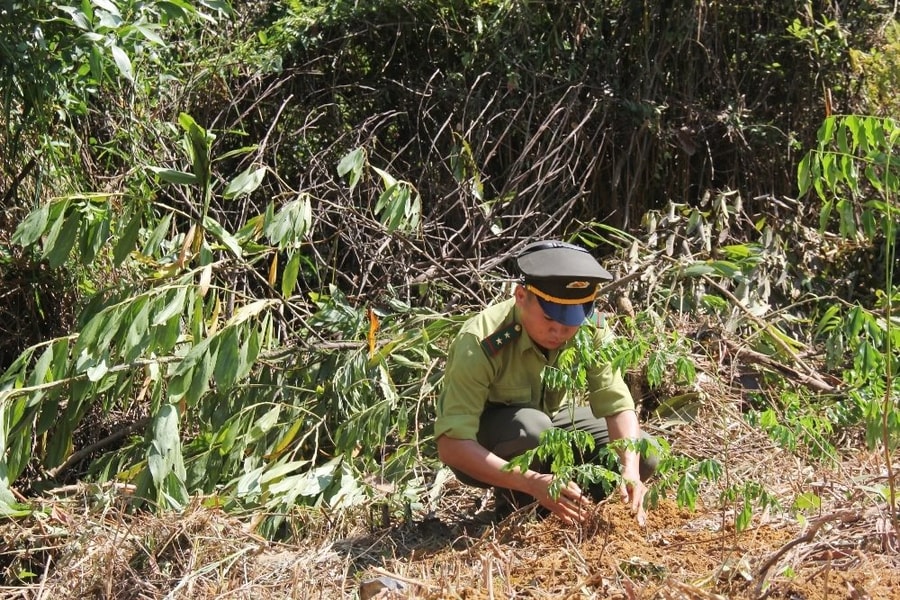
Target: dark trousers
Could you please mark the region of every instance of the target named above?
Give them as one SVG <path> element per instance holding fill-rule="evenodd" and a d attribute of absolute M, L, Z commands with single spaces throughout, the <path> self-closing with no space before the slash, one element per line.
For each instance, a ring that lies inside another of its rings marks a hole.
<path fill-rule="evenodd" d="M 593 462 L 598 458 L 599 450 L 610 442 L 606 419 L 594 417 L 589 406 L 563 408 L 552 419 L 540 410 L 529 408 L 489 405 L 481 415 L 477 441 L 487 449 L 502 458 L 508 460 L 538 446 L 542 432 L 552 427 L 573 431 L 577 430 L 586 431 L 595 438 L 595 451 L 585 455 L 575 452 L 575 460 L 581 464 Z M 657 458 L 642 456 L 640 462 L 640 474 L 643 481 L 650 477 L 656 469 Z M 480 487 L 491 486 L 454 469 L 457 478 L 465 484 Z M 605 495 L 600 486 L 592 486 L 589 491 L 597 501 Z M 541 472 L 549 472 L 548 466 L 537 464 L 531 467 Z M 642 432 L 642 437 L 649 437 Z"/>

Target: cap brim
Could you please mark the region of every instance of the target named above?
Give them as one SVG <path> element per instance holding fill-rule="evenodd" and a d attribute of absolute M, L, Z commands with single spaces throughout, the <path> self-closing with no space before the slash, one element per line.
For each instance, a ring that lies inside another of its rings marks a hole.
<path fill-rule="evenodd" d="M 538 297 L 538 300 L 545 314 L 555 321 L 567 326 L 580 326 L 584 321 L 588 317 L 592 314 L 594 306 L 593 302 L 589 302 L 581 304 L 559 304 L 548 301 Z"/>

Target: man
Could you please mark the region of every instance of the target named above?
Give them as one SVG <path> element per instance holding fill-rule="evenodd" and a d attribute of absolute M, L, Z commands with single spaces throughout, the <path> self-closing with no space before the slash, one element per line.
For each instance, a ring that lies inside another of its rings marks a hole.
<path fill-rule="evenodd" d="M 565 391 L 551 389 L 542 382 L 541 371 L 554 363 L 592 311 L 599 283 L 612 277 L 584 248 L 558 241 L 542 241 L 527 245 L 516 260 L 522 278 L 515 290 L 514 298 L 492 305 L 466 322 L 450 347 L 435 421 L 435 436 L 440 459 L 466 484 L 497 489 L 499 495 L 514 499 L 526 494 L 567 522 L 580 522 L 587 517 L 591 502 L 575 482 L 569 482 L 556 499 L 548 492 L 554 476 L 531 469 L 526 471 L 503 469 L 508 460 L 538 446 L 540 433 L 551 427 L 574 428 L 590 431 L 599 445 L 615 440 L 642 437 L 632 397 L 620 374 L 602 363 L 589 368 L 587 396 L 590 406 L 572 408 L 563 406 Z M 623 481 L 621 492 L 641 525 L 645 520 L 643 500 L 647 490 L 643 480 L 654 468 L 636 453 L 628 450 L 619 453 Z M 609 334 L 602 326 L 595 330 L 594 345 L 602 345 Z"/>

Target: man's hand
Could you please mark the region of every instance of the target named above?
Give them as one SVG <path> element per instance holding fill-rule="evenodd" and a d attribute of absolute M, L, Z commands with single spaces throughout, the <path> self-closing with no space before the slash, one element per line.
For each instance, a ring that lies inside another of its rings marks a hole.
<path fill-rule="evenodd" d="M 586 520 L 590 512 L 592 504 L 590 500 L 575 482 L 571 481 L 565 486 L 561 488 L 558 498 L 554 499 L 548 491 L 553 481 L 553 476 L 549 474 L 530 472 L 526 477 L 529 483 L 527 493 L 533 496 L 544 507 L 550 510 L 568 524 L 579 523 Z"/>
<path fill-rule="evenodd" d="M 646 513 L 642 503 L 648 490 L 646 486 L 639 478 L 635 479 L 629 479 L 625 478 L 623 484 L 620 489 L 623 499 L 630 507 L 632 514 L 634 514 L 639 525 L 644 526 L 646 522 Z"/>

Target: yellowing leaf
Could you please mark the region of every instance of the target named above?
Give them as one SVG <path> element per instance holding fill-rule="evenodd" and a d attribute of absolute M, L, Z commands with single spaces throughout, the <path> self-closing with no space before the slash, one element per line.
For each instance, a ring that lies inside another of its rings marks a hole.
<path fill-rule="evenodd" d="M 212 271 L 212 265 L 208 263 L 203 269 L 200 276 L 199 289 L 201 297 L 205 297 L 210 287 Z"/>
<path fill-rule="evenodd" d="M 370 359 L 374 355 L 376 342 L 376 334 L 380 325 L 377 316 L 371 308 L 367 309 L 369 321 L 369 328 L 367 337 L 368 343 L 369 355 Z"/>

